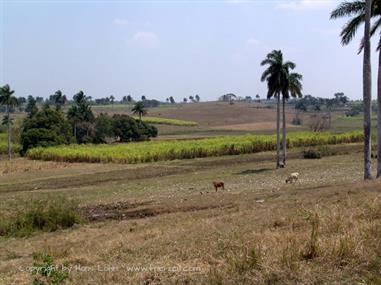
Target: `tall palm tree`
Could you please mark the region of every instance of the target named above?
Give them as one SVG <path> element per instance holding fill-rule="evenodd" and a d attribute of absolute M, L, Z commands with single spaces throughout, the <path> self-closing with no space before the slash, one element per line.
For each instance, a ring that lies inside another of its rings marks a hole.
<path fill-rule="evenodd" d="M 56 107 L 56 110 L 61 110 L 62 107 L 66 104 L 67 100 L 67 99 L 66 95 L 63 94 L 61 90 L 57 90 L 53 96 L 54 100 L 54 103 Z"/>
<path fill-rule="evenodd" d="M 11 131 L 10 124 L 11 126 L 10 109 L 13 107 L 18 105 L 18 101 L 16 97 L 12 96 L 14 94 L 14 90 L 11 90 L 9 85 L 8 84 L 0 88 L 0 105 L 4 105 L 6 108 L 6 120 L 8 136 L 8 156 L 9 160 L 11 159 L 11 155 L 12 151 L 11 146 Z"/>
<path fill-rule="evenodd" d="M 341 32 L 341 40 L 343 45 L 349 44 L 354 37 L 359 27 L 365 22 L 364 38 L 361 40 L 360 51 L 364 49 L 363 77 L 364 117 L 364 179 L 371 179 L 371 160 L 370 156 L 371 152 L 371 82 L 370 40 L 370 36 L 374 35 L 381 27 L 381 0 L 356 0 L 358 1 L 344 2 L 337 7 L 331 14 L 331 19 L 335 19 L 343 17 L 354 17 L 348 21 Z M 377 130 L 377 149 L 378 156 L 377 177 L 381 177 L 381 50 L 379 44 L 379 57 L 377 98 L 378 104 L 378 112 L 377 119 L 378 123 Z M 370 17 L 376 18 L 376 20 L 371 28 Z"/>
<path fill-rule="evenodd" d="M 364 179 L 371 179 L 371 47 L 370 36 L 371 22 L 372 0 L 366 0 L 365 18 L 364 41 L 364 48 L 363 71 L 363 90 L 364 112 Z"/>
<path fill-rule="evenodd" d="M 132 109 L 133 114 L 138 114 L 139 116 L 140 121 L 142 120 L 142 116 L 146 114 L 147 112 L 146 108 L 145 107 L 143 102 L 141 101 L 140 101 L 136 103 Z"/>
<path fill-rule="evenodd" d="M 301 74 L 295 73 L 290 73 L 288 76 L 285 89 L 282 93 L 282 102 L 283 122 L 283 126 L 282 128 L 283 132 L 282 136 L 283 160 L 283 164 L 285 167 L 286 163 L 286 144 L 287 146 L 286 139 L 286 120 L 285 103 L 290 97 L 290 96 L 295 98 L 298 97 L 302 97 L 302 84 L 301 82 L 303 78 Z"/>
<path fill-rule="evenodd" d="M 285 86 L 287 85 L 287 81 L 289 74 L 289 70 L 295 68 L 295 64 L 289 61 L 285 62 L 283 60 L 283 53 L 279 50 L 274 50 L 266 56 L 266 58 L 261 62 L 261 66 L 268 66 L 266 70 L 263 73 L 261 79 L 262 82 L 266 81 L 267 83 L 268 91 L 267 98 L 275 97 L 277 100 L 277 120 L 276 124 L 277 140 L 277 160 L 276 165 L 278 169 L 280 165 L 280 96 L 285 90 Z"/>

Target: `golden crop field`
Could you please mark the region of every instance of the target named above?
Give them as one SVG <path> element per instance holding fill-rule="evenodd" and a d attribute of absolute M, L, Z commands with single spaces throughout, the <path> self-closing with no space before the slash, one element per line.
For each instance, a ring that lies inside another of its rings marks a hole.
<path fill-rule="evenodd" d="M 247 153 L 253 153 L 272 150 L 276 149 L 276 135 L 245 135 L 243 136 L 230 136 L 197 140 L 167 141 L 153 141 L 106 145 L 108 144 L 95 145 L 89 144 L 60 146 L 44 148 L 35 148 L 28 151 L 27 156 L 32 159 L 36 159 L 73 162 L 104 162 L 127 163 L 137 163 L 169 160 L 228 155 L 235 155 Z M 361 131 L 356 131 L 340 134 L 303 132 L 289 134 L 287 138 L 288 148 L 305 147 L 321 145 L 359 142 L 363 140 L 363 135 Z"/>

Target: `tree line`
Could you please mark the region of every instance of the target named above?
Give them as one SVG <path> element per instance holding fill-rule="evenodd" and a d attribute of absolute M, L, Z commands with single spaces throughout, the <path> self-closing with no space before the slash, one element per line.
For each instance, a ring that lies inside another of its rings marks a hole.
<path fill-rule="evenodd" d="M 79 143 L 92 143 L 125 142 L 146 140 L 152 137 L 156 137 L 158 133 L 157 128 L 142 121 L 142 116 L 147 112 L 144 104 L 141 100 L 135 104 L 132 110 L 134 114 L 139 115 L 138 120 L 130 116 L 116 114 L 112 116 L 102 113 L 97 116 L 95 116 L 91 108 L 89 97 L 81 91 L 74 95 L 70 106 L 65 115 L 62 109 L 67 100 L 66 96 L 59 90 L 50 98 L 54 103 L 53 107 L 47 102 L 41 107 L 38 106 L 37 99 L 32 96 L 28 96 L 25 109 L 27 116 L 23 119 L 20 132 L 20 142 L 22 146 L 21 154 L 25 154 L 28 149 L 34 147 L 44 147 L 62 144 Z M 20 104 L 9 84 L 0 88 L 0 104 L 5 107 L 6 112 L 2 123 L 6 126 L 8 135 L 8 156 L 10 160 L 12 154 L 11 137 L 11 126 L 13 121 L 11 117 L 11 109 Z"/>

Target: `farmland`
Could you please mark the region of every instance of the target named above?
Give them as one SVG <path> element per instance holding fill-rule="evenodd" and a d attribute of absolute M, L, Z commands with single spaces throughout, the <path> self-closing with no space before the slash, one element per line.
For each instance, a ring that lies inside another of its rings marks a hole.
<path fill-rule="evenodd" d="M 300 149 L 290 149 L 287 169 L 274 170 L 273 152 L 161 162 L 132 165 L 125 164 L 69 163 L 34 161 L 18 158 L 11 162 L 0 162 L 0 212 L 5 217 L 13 217 L 33 202 L 61 197 L 78 202 L 84 221 L 71 228 L 51 232 L 37 231 L 23 238 L 0 237 L 0 284 L 30 284 L 33 277 L 25 268 L 33 264 L 33 252 L 39 252 L 51 255 L 55 263 L 88 268 L 103 268 L 114 266 L 114 271 L 98 271 L 74 270 L 70 273 L 69 284 L 140 284 L 146 282 L 153 284 L 240 284 L 295 284 L 333 284 L 338 280 L 345 280 L 346 284 L 356 284 L 362 280 L 369 284 L 379 284 L 380 232 L 381 226 L 379 196 L 381 189 L 380 181 L 362 182 L 362 146 L 358 144 L 328 146 L 338 155 L 317 160 L 300 159 Z M 196 272 L 190 271 L 126 271 L 126 266 L 196 268 Z M 301 172 L 300 181 L 294 185 L 285 184 L 284 180 L 291 171 Z M 211 183 L 215 178 L 225 181 L 226 190 L 215 193 Z M 318 235 L 311 238 L 313 228 Z"/>
<path fill-rule="evenodd" d="M 205 139 L 195 140 L 171 141 L 163 141 L 143 142 L 126 144 L 106 145 L 77 145 L 61 146 L 45 148 L 35 148 L 28 151 L 27 156 L 33 159 L 75 162 L 106 162 L 129 163 L 136 163 L 180 159 L 188 159 L 200 157 L 231 155 L 268 151 L 276 149 L 276 137 L 273 135 L 259 135 L 257 136 L 248 135 L 244 136 L 231 136 Z M 291 133 L 288 137 L 288 147 L 304 147 L 330 144 L 353 143 L 362 141 L 363 136 L 361 132 L 350 132 L 341 134 L 319 133 Z"/>

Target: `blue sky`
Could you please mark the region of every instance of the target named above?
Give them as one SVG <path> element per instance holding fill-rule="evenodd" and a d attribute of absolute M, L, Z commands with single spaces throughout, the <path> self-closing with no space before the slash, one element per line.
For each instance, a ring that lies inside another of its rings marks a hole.
<path fill-rule="evenodd" d="M 142 95 L 163 100 L 171 95 L 177 100 L 199 93 L 202 100 L 215 100 L 218 96 L 230 92 L 243 96 L 266 95 L 266 84 L 259 81 L 263 68 L 260 63 L 267 53 L 274 49 L 281 49 L 286 59 L 294 61 L 297 65 L 296 71 L 304 75 L 304 93 L 322 97 L 331 97 L 336 91 L 343 91 L 352 99 L 362 98 L 362 56 L 357 55 L 359 37 L 348 47 L 342 47 L 338 36 L 344 21 L 329 21 L 329 13 L 340 1 L 332 0 L 268 1 L 262 0 L 243 1 L 237 0 L 223 1 L 8 1 L 0 0 L 1 33 L 0 84 L 10 84 L 18 96 L 34 95 L 47 97 L 59 88 L 70 97 L 80 90 L 95 98 L 113 95 L 117 98 L 130 94 L 137 99 Z M 373 51 L 373 74 L 376 75 L 377 52 Z M 375 76 L 373 82 L 375 88 Z"/>

